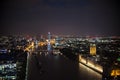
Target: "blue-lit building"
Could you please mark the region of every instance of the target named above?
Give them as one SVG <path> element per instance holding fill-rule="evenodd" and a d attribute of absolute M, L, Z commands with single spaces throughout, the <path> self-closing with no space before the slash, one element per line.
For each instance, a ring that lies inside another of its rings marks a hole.
<path fill-rule="evenodd" d="M 53 51 L 51 49 L 51 45 L 50 41 L 51 39 L 51 35 L 49 31 L 48 33 L 48 41 L 47 48 L 48 52 L 49 52 Z"/>

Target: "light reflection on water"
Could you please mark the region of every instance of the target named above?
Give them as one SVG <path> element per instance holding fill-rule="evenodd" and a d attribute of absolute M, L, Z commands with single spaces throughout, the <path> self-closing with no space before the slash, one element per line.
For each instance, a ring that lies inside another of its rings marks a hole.
<path fill-rule="evenodd" d="M 50 80 L 48 79 L 55 80 L 102 80 L 102 78 L 101 74 L 100 74 L 89 68 L 80 63 L 73 61 L 62 55 L 57 55 L 47 54 L 46 57 L 43 53 L 42 55 L 39 55 L 39 59 L 43 64 L 43 69 L 46 71 L 44 75 L 44 77 L 45 75 L 44 80 Z M 32 69 L 34 69 L 33 67 Z"/>
<path fill-rule="evenodd" d="M 69 74 L 73 74 L 74 76 L 74 71 L 77 76 L 78 74 L 79 79 L 92 80 L 102 80 L 102 75 L 99 73 L 95 71 L 84 65 L 80 63 L 75 62 L 70 60 L 64 56 L 61 56 L 57 55 L 53 57 L 54 61 L 53 61 L 56 66 L 56 67 L 60 67 L 58 68 L 59 70 L 61 66 L 62 67 L 64 67 L 64 65 L 73 70 L 74 70 L 73 73 L 69 73 Z"/>
<path fill-rule="evenodd" d="M 79 72 L 85 72 L 83 73 L 87 76 L 96 77 L 98 79 L 96 80 L 103 80 L 102 79 L 102 75 L 99 73 L 95 71 L 84 65 L 80 63 L 79 64 Z M 85 74 L 88 73 L 87 75 Z M 95 80 L 97 79 L 93 79 L 94 80 Z"/>

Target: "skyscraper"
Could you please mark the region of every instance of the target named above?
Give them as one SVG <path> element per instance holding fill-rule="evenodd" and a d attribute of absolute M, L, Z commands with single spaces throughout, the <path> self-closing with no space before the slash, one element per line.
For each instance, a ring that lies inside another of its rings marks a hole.
<path fill-rule="evenodd" d="M 47 48 L 48 52 L 51 52 L 51 43 L 50 45 L 51 35 L 49 31 L 48 34 L 48 39 Z"/>

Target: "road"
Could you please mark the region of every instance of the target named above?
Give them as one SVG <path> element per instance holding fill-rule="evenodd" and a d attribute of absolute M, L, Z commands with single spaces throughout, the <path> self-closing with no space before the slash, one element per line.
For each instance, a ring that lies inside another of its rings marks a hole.
<path fill-rule="evenodd" d="M 102 80 L 102 76 L 98 73 L 81 64 L 70 60 L 62 55 L 55 55 L 57 56 L 50 54 L 45 55 L 45 53 L 40 54 L 40 53 L 36 54 L 37 55 L 30 54 L 28 61 L 28 70 L 27 74 L 28 72 L 27 80 Z"/>

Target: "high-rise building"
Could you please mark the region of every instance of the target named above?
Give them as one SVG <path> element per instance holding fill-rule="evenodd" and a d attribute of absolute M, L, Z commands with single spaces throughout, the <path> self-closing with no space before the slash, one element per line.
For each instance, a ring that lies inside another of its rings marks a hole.
<path fill-rule="evenodd" d="M 51 35 L 49 31 L 48 33 L 48 39 L 47 48 L 48 52 L 51 52 L 51 45 L 50 43 L 51 39 Z"/>

